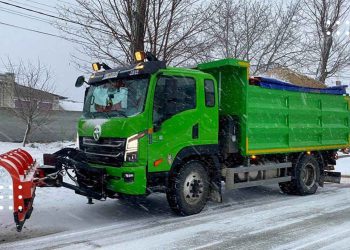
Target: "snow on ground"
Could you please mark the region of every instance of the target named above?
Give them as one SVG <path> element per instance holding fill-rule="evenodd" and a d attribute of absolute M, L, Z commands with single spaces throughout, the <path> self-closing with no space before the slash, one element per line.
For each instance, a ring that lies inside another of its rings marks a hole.
<path fill-rule="evenodd" d="M 344 175 L 350 176 L 350 154 L 345 154 L 339 153 L 339 157 L 342 157 L 337 160 L 337 165 L 335 167 L 335 171 L 341 172 L 343 176 Z"/>
<path fill-rule="evenodd" d="M 68 111 L 82 111 L 83 109 L 83 102 L 79 102 L 71 100 L 60 100 L 59 103 L 60 106 L 63 110 Z"/>
<path fill-rule="evenodd" d="M 290 196 L 281 194 L 276 186 L 270 187 L 257 187 L 225 192 L 223 204 L 210 203 L 201 214 L 188 217 L 180 217 L 173 215 L 167 205 L 164 195 L 151 195 L 145 203 L 135 204 L 118 201 L 97 202 L 93 205 L 87 205 L 85 200 L 65 190 L 56 191 L 51 193 L 53 201 L 44 203 L 43 199 L 49 200 L 50 196 L 43 198 L 43 192 L 38 193 L 36 203 L 36 209 L 33 213 L 32 217 L 27 223 L 22 233 L 17 233 L 8 228 L 1 228 L 0 237 L 4 242 L 0 247 L 4 249 L 93 249 L 97 248 L 108 249 L 241 249 L 348 249 L 350 238 L 350 185 L 339 185 L 331 184 L 319 191 L 315 196 Z"/>
<path fill-rule="evenodd" d="M 342 175 L 349 175 L 350 177 L 350 157 L 346 157 L 348 158 L 341 158 L 337 160 L 337 165 L 335 166 L 335 170 L 342 173 Z"/>
<path fill-rule="evenodd" d="M 73 191 L 62 188 L 37 188 L 32 217 L 26 223 L 22 233 L 16 233 L 12 213 L 9 209 L 0 210 L 0 249 L 93 249 L 97 248 L 108 249 L 227 249 L 348 249 L 350 242 L 350 182 L 341 184 L 328 184 L 313 196 L 289 196 L 281 193 L 276 185 L 243 189 L 223 192 L 223 204 L 209 203 L 202 213 L 188 217 L 175 216 L 169 208 L 164 194 L 151 194 L 146 200 L 136 203 L 119 200 L 95 201 L 95 205 L 88 205 L 86 198 L 76 195 Z M 48 144 L 38 144 L 24 148 L 39 158 L 44 153 L 53 152 L 65 146 L 74 146 L 73 142 Z M 336 170 L 350 168 L 350 158 L 339 159 Z M 0 151 L 3 152 L 19 147 L 19 144 L 0 143 Z M 11 205 L 11 201 L 5 197 L 0 203 L 4 207 Z M 6 180 L 3 175 L 0 179 L 0 184 Z M 6 190 L 0 190 L 1 196 Z"/>

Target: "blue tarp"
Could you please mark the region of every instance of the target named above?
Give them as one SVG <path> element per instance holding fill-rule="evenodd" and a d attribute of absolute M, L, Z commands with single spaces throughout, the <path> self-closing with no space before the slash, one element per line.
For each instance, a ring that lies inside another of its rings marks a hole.
<path fill-rule="evenodd" d="M 346 94 L 346 90 L 347 86 L 337 86 L 325 88 L 314 88 L 297 86 L 287 82 L 281 81 L 277 79 L 265 77 L 253 77 L 253 82 L 260 86 L 264 88 L 284 90 L 301 92 L 314 93 L 320 93 L 338 95 L 342 95 Z"/>

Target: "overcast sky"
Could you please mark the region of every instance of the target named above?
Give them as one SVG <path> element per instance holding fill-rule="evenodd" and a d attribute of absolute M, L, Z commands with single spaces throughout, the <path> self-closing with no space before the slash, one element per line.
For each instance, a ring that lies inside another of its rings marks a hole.
<path fill-rule="evenodd" d="M 82 73 L 73 66 L 71 55 L 72 53 L 76 54 L 75 44 L 62 39 L 6 26 L 0 23 L 0 74 L 5 71 L 1 63 L 1 59 L 4 60 L 8 57 L 15 62 L 21 59 L 24 61 L 31 61 L 35 62 L 39 59 L 44 64 L 51 68 L 56 86 L 56 93 L 60 95 L 68 97 L 74 100 L 83 101 L 84 88 L 76 89 L 74 86 L 75 80 Z M 34 15 L 52 21 L 52 19 L 12 7 L 0 3 L 0 22 L 6 23 L 32 29 L 38 30 L 49 33 L 60 35 L 59 31 L 49 24 L 19 16 L 5 11 L 15 11 L 20 13 Z M 35 9 L 49 14 L 56 15 L 55 6 L 74 2 L 70 0 L 4 0 L 12 4 L 17 4 L 31 9 Z M 340 78 L 344 84 L 348 83 L 350 78 L 346 77 L 344 72 Z M 78 55 L 86 60 L 91 61 L 82 55 Z M 331 81 L 334 82 L 339 78 L 335 78 Z"/>
<path fill-rule="evenodd" d="M 21 59 L 25 61 L 29 60 L 34 62 L 39 58 L 43 64 L 50 66 L 54 76 L 56 87 L 56 93 L 79 101 L 83 100 L 84 89 L 76 89 L 74 85 L 76 78 L 83 73 L 73 67 L 75 65 L 72 61 L 71 54 L 77 55 L 74 44 L 59 38 L 53 37 L 19 29 L 18 28 L 10 27 L 0 24 L 0 74 L 5 71 L 1 62 L 8 57 L 13 61 L 17 61 Z M 0 3 L 0 22 L 6 23 L 23 27 L 37 30 L 58 35 L 62 35 L 54 27 L 49 24 L 19 16 L 15 14 L 6 12 L 7 11 L 14 11 L 26 14 L 32 15 L 53 21 L 53 19 L 13 7 Z M 53 15 L 57 12 L 54 7 L 60 5 L 65 5 L 74 1 L 70 0 L 4 0 L 5 2 L 44 12 Z M 82 55 L 78 55 L 86 60 L 90 60 Z"/>
<path fill-rule="evenodd" d="M 79 101 L 83 99 L 84 92 L 83 88 L 77 89 L 74 86 L 76 78 L 83 73 L 75 69 L 70 54 L 74 52 L 74 44 L 59 38 L 52 37 L 7 26 L 0 24 L 0 59 L 5 60 L 9 57 L 15 62 L 21 59 L 25 61 L 29 60 L 35 62 L 38 58 L 44 64 L 50 67 L 52 71 L 56 88 L 56 93 Z M 59 31 L 49 24 L 35 20 L 30 19 L 6 12 L 10 10 L 40 17 L 39 15 L 5 5 L 0 3 L 0 22 L 11 24 L 54 34 L 60 35 Z M 41 0 L 13 0 L 9 1 L 5 1 L 13 4 L 17 4 L 27 8 L 36 9 L 53 15 L 56 9 L 48 7 L 63 3 L 61 0 L 51 0 L 47 1 Z M 0 74 L 5 71 L 1 62 L 0 69 Z M 40 16 L 44 19 L 50 19 L 48 17 Z M 71 0 L 65 0 L 68 2 Z"/>

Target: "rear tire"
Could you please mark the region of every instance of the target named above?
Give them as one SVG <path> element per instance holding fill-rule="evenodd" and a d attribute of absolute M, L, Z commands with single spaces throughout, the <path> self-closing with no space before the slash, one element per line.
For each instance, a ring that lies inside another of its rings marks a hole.
<path fill-rule="evenodd" d="M 314 194 L 317 190 L 319 185 L 320 175 L 320 167 L 317 161 L 314 156 L 310 155 L 304 155 L 295 166 L 293 179 L 289 182 L 279 183 L 280 188 L 283 193 L 290 194 L 307 195 Z"/>
<path fill-rule="evenodd" d="M 179 170 L 175 171 L 169 179 L 169 184 L 167 194 L 167 198 L 169 205 L 174 212 L 181 215 L 191 215 L 196 214 L 202 211 L 206 204 L 208 198 L 209 192 L 209 179 L 207 171 L 203 164 L 199 161 L 193 160 L 184 164 Z"/>

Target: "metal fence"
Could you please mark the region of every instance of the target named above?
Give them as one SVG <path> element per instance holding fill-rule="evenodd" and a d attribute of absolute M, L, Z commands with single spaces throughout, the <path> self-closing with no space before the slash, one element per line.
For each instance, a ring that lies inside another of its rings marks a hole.
<path fill-rule="evenodd" d="M 34 127 L 29 139 L 30 142 L 50 142 L 68 140 L 74 140 L 76 136 L 76 131 L 77 123 L 81 115 L 81 112 L 62 111 L 51 111 L 52 113 L 49 120 L 47 124 L 43 125 L 38 128 Z M 9 109 L 4 108 L 0 108 L 0 141 L 13 142 L 21 142 L 26 128 L 26 124 L 22 120 L 15 116 L 13 114 Z"/>

